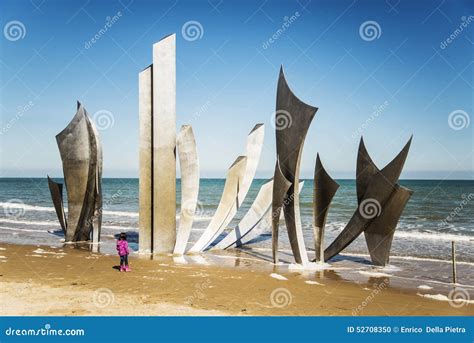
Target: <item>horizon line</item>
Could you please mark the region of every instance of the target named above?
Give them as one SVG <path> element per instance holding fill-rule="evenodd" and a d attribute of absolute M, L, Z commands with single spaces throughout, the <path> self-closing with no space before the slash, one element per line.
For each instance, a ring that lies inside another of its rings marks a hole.
<path fill-rule="evenodd" d="M 448 178 L 444 179 L 438 178 L 400 178 L 399 181 L 409 180 L 410 181 L 474 181 L 474 177 L 473 179 Z M 19 177 L 9 176 L 0 176 L 0 179 L 47 179 L 46 175 L 43 177 L 37 176 L 23 176 Z M 138 180 L 138 177 L 102 177 L 102 179 L 129 179 Z M 226 177 L 200 177 L 200 179 L 217 180 L 226 180 Z M 351 180 L 355 181 L 355 178 L 335 178 L 335 180 Z M 272 178 L 272 177 L 265 178 L 257 177 L 252 180 L 268 180 Z M 298 180 L 312 180 L 315 178 L 301 178 Z M 51 178 L 64 179 L 64 177 L 48 176 Z M 176 180 L 180 180 L 182 179 L 177 177 Z"/>

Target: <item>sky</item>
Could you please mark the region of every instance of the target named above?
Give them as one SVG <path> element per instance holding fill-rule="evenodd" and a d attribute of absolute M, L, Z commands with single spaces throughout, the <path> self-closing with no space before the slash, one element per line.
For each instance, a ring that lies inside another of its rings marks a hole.
<path fill-rule="evenodd" d="M 202 177 L 225 177 L 226 171 L 238 155 L 244 155 L 246 136 L 257 123 L 265 123 L 265 139 L 257 177 L 264 178 L 272 176 L 276 158 L 274 123 L 276 88 L 279 69 L 282 64 L 290 87 L 301 100 L 319 108 L 307 135 L 301 162 L 301 177 L 312 178 L 317 152 L 333 178 L 354 178 L 358 145 L 362 134 L 370 155 L 380 168 L 393 159 L 413 134 L 412 146 L 401 177 L 420 179 L 474 179 L 473 81 L 474 7 L 472 1 L 353 0 L 244 1 L 217 0 L 209 1 L 84 0 L 70 1 L 46 0 L 2 0 L 0 7 L 0 23 L 3 34 L 0 38 L 0 177 L 43 177 L 47 174 L 58 177 L 62 175 L 61 162 L 55 137 L 69 122 L 75 113 L 77 100 L 81 101 L 99 128 L 104 150 L 104 177 L 138 177 L 138 73 L 152 63 L 152 44 L 171 33 L 176 33 L 177 55 L 177 131 L 182 124 L 192 124 L 197 143 Z"/>

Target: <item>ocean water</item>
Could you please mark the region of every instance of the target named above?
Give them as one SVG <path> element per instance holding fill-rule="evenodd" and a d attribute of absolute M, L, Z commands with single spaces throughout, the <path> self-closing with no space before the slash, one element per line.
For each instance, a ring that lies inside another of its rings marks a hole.
<path fill-rule="evenodd" d="M 436 180 L 401 180 L 400 184 L 412 189 L 414 193 L 403 213 L 394 237 L 392 248 L 392 256 L 408 259 L 444 260 L 451 260 L 451 241 L 456 241 L 457 260 L 467 262 L 474 262 L 474 181 Z M 0 242 L 27 244 L 59 244 L 63 238 L 51 200 L 46 178 L 0 178 Z M 120 231 L 127 231 L 131 239 L 131 247 L 137 250 L 138 228 L 138 179 L 133 179 L 103 178 L 104 206 L 102 237 L 105 246 L 113 252 L 113 239 Z M 338 180 L 340 187 L 334 199 L 328 215 L 325 240 L 328 245 L 344 227 L 357 207 L 355 180 Z M 224 185 L 225 179 L 202 179 L 200 184 L 199 205 L 191 236 L 190 242 L 196 241 L 210 220 L 219 202 Z M 313 250 L 312 223 L 312 180 L 306 180 L 300 196 L 301 216 L 305 240 L 308 251 Z M 271 249 L 271 227 L 264 222 L 259 228 L 263 234 L 248 243 L 247 247 L 257 250 Z M 257 179 L 253 183 L 244 203 L 229 227 L 234 227 L 247 211 L 261 186 L 267 180 Z M 362 235 L 343 252 L 348 254 L 363 255 L 368 253 L 365 241 Z M 283 221 L 282 223 L 280 244 L 281 250 L 290 249 Z M 177 180 L 178 217 L 179 215 L 180 181 Z"/>

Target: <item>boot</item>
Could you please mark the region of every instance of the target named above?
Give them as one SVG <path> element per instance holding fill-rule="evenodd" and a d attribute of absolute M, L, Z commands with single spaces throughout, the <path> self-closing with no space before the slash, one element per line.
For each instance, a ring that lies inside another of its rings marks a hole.
<path fill-rule="evenodd" d="M 125 271 L 127 272 L 131 272 L 131 270 L 129 266 L 130 265 L 126 265 L 125 267 Z"/>
<path fill-rule="evenodd" d="M 126 271 L 126 267 L 122 265 L 120 267 L 120 272 L 125 272 Z"/>

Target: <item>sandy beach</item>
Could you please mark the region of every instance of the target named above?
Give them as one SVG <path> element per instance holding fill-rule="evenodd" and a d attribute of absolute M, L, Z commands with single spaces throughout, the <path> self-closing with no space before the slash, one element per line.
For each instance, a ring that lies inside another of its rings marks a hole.
<path fill-rule="evenodd" d="M 336 277 L 334 271 L 328 270 L 315 272 L 283 271 L 281 267 L 257 263 L 243 259 L 236 259 L 233 264 L 246 267 L 230 267 L 223 263 L 198 263 L 204 257 L 180 258 L 165 256 L 154 257 L 131 255 L 132 273 L 120 273 L 116 268 L 118 257 L 64 246 L 60 247 L 0 244 L 0 276 L 2 292 L 0 304 L 2 315 L 136 315 L 181 316 L 289 315 L 293 316 L 326 315 L 474 315 L 473 302 L 452 304 L 447 298 L 446 290 L 430 286 L 423 289 L 400 285 L 382 274 L 364 281 L 352 282 Z M 472 289 L 468 288 L 468 296 L 472 299 Z"/>

